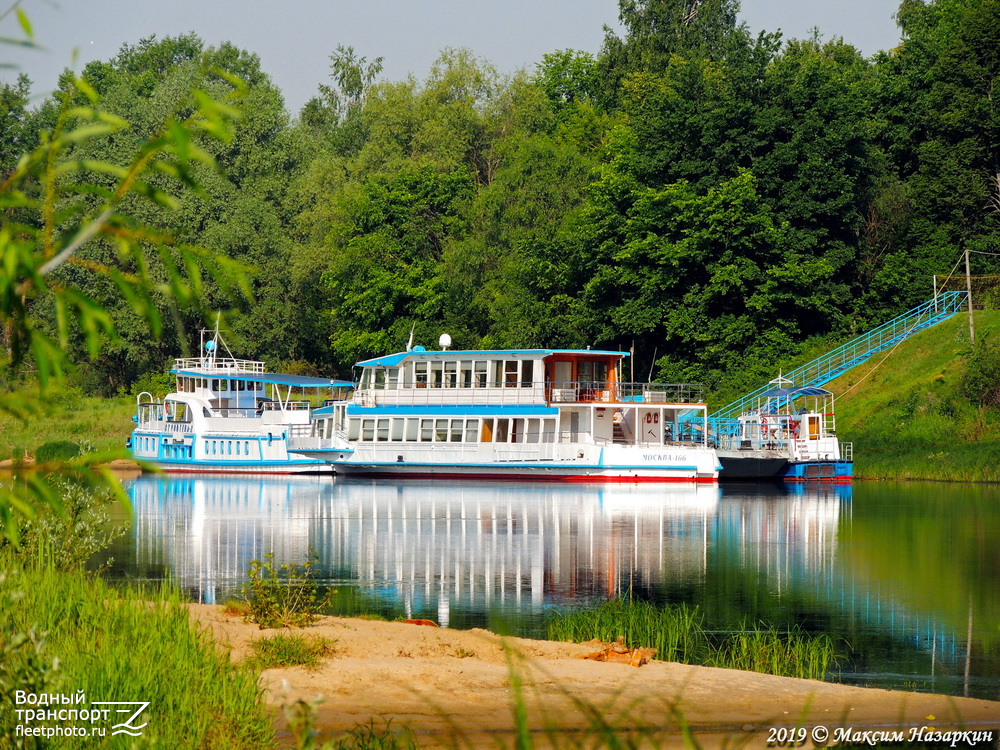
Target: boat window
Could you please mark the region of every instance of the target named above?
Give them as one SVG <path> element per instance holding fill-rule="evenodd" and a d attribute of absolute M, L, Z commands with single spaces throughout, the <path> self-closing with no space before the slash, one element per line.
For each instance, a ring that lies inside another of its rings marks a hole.
<path fill-rule="evenodd" d="M 380 442 L 387 442 L 389 438 L 389 427 L 390 419 L 377 419 L 377 431 L 376 440 Z"/>
<path fill-rule="evenodd" d="M 504 387 L 516 387 L 518 383 L 518 361 L 506 361 L 504 364 Z"/>
<path fill-rule="evenodd" d="M 227 455 L 232 455 L 233 449 L 233 445 L 231 440 L 227 442 Z"/>
<path fill-rule="evenodd" d="M 386 385 L 386 370 L 379 368 L 374 373 L 374 387 L 377 389 L 385 389 Z"/>
<path fill-rule="evenodd" d="M 403 440 L 405 421 L 404 419 L 393 419 L 391 424 L 390 439 L 391 441 L 398 442 Z"/>
<path fill-rule="evenodd" d="M 348 425 L 348 439 L 352 441 L 358 441 L 360 434 L 360 419 L 350 419 Z"/>
<path fill-rule="evenodd" d="M 435 434 L 434 436 L 435 442 L 447 442 L 448 438 L 448 419 L 439 419 L 435 421 Z"/>
<path fill-rule="evenodd" d="M 465 432 L 465 442 L 473 443 L 476 442 L 479 429 L 478 420 L 471 419 L 466 421 Z"/>
<path fill-rule="evenodd" d="M 463 434 L 464 420 L 460 419 L 451 419 L 450 442 L 462 442 Z"/>
<path fill-rule="evenodd" d="M 429 419 L 423 419 L 419 421 L 421 425 L 420 430 L 420 438 L 421 442 L 433 442 L 433 420 Z"/>
<path fill-rule="evenodd" d="M 457 385 L 458 361 L 446 361 L 444 364 L 444 386 L 448 388 L 455 388 Z"/>
<path fill-rule="evenodd" d="M 521 363 L 521 387 L 531 387 L 533 383 L 534 360 L 527 360 L 522 362 Z"/>
<path fill-rule="evenodd" d="M 487 384 L 488 374 L 488 362 L 484 361 L 476 361 L 474 364 L 474 381 L 475 387 L 481 388 L 485 388 Z"/>
<path fill-rule="evenodd" d="M 472 387 L 473 377 L 473 361 L 461 361 L 459 366 L 460 372 L 459 378 L 460 386 L 464 388 L 468 388 Z"/>
<path fill-rule="evenodd" d="M 429 380 L 429 367 L 430 363 L 426 361 L 419 361 L 414 363 L 414 372 L 416 387 L 419 388 L 426 388 Z"/>
<path fill-rule="evenodd" d="M 434 388 L 441 388 L 443 383 L 443 362 L 439 361 L 431 362 L 431 377 L 430 386 Z"/>
<path fill-rule="evenodd" d="M 386 371 L 386 385 L 387 389 L 395 390 L 399 388 L 400 368 L 388 368 Z"/>
<path fill-rule="evenodd" d="M 361 441 L 368 442 L 374 441 L 375 421 L 374 419 L 362 419 Z"/>
<path fill-rule="evenodd" d="M 482 427 L 480 441 L 484 443 L 490 443 L 493 439 L 493 435 L 494 419 L 482 419 Z"/>
<path fill-rule="evenodd" d="M 552 419 L 543 419 L 541 441 L 547 443 L 555 443 L 555 430 L 556 420 Z"/>
<path fill-rule="evenodd" d="M 244 451 L 247 456 L 250 452 L 249 447 L 250 444 L 249 441 L 245 441 L 244 444 Z"/>
<path fill-rule="evenodd" d="M 496 428 L 494 436 L 495 442 L 508 442 L 509 420 L 507 419 L 498 419 L 496 422 Z"/>
<path fill-rule="evenodd" d="M 240 447 L 241 449 L 240 442 L 236 440 L 235 447 L 236 455 L 239 456 L 241 452 Z"/>
<path fill-rule="evenodd" d="M 608 378 L 608 363 L 604 362 L 596 362 L 594 365 L 594 381 L 606 385 Z"/>
<path fill-rule="evenodd" d="M 528 419 L 526 425 L 525 442 L 530 443 L 538 443 L 540 435 L 540 419 Z"/>
<path fill-rule="evenodd" d="M 517 418 L 511 420 L 511 429 L 510 442 L 515 443 L 524 442 L 524 419 Z"/>
<path fill-rule="evenodd" d="M 419 430 L 419 419 L 406 419 L 406 427 L 405 440 L 409 442 L 415 442 L 418 440 Z"/>

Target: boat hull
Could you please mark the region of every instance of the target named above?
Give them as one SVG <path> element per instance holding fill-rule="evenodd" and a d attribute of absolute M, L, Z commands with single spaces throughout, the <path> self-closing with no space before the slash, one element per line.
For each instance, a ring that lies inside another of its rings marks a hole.
<path fill-rule="evenodd" d="M 729 455 L 732 453 L 719 450 L 719 457 L 721 468 L 719 476 L 720 480 L 767 479 L 775 478 L 790 464 L 786 457 L 769 453 L 760 452 L 760 455 L 750 455 L 745 451 L 741 451 L 739 455 Z"/>
<path fill-rule="evenodd" d="M 255 463 L 237 464 L 156 460 L 150 461 L 144 459 L 145 464 L 153 466 L 166 473 L 241 474 L 333 474 L 333 469 L 330 464 L 319 461 L 288 461 L 268 463 Z"/>
<path fill-rule="evenodd" d="M 853 474 L 853 461 L 844 461 L 831 460 L 823 461 L 792 462 L 778 473 L 777 478 L 787 482 L 818 482 L 851 483 Z"/>
<path fill-rule="evenodd" d="M 496 460 L 487 446 L 463 459 L 449 451 L 411 450 L 405 444 L 389 449 L 373 449 L 358 445 L 352 454 L 331 451 L 326 458 L 331 461 L 335 472 L 347 476 L 359 476 L 428 479 L 452 479 L 498 481 L 585 482 L 716 483 L 718 476 L 718 466 L 714 451 L 707 449 L 677 449 L 667 452 L 657 448 L 626 448 L 622 446 L 597 447 L 590 445 L 561 446 L 568 455 L 564 457 Z"/>

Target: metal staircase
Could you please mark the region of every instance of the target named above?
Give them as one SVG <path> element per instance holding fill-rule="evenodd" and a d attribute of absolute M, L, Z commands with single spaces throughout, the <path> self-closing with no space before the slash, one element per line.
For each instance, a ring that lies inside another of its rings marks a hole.
<path fill-rule="evenodd" d="M 828 353 L 782 376 L 798 386 L 823 386 L 848 370 L 864 362 L 876 354 L 890 349 L 903 340 L 954 315 L 966 303 L 967 293 L 963 291 L 946 292 L 868 332 L 852 339 Z M 756 407 L 759 396 L 773 386 L 767 384 L 709 415 L 712 420 L 730 419 Z"/>

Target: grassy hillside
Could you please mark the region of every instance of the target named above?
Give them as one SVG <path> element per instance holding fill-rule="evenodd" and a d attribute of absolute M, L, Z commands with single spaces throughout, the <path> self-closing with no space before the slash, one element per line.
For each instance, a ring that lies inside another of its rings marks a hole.
<path fill-rule="evenodd" d="M 855 368 L 826 386 L 837 396 L 836 407 L 838 432 L 842 439 L 854 442 L 855 477 L 873 479 L 925 479 L 1000 482 L 1000 409 L 981 406 L 961 390 L 971 354 L 967 315 L 960 314 L 903 342 L 890 354 L 882 353 L 863 365 Z M 1000 311 L 976 312 L 976 338 L 1000 346 Z"/>

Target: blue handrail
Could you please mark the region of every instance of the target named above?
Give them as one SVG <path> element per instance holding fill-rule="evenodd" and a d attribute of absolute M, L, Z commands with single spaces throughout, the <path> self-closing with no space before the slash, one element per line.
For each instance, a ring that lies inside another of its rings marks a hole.
<path fill-rule="evenodd" d="M 966 301 L 967 293 L 963 291 L 945 292 L 874 329 L 852 339 L 822 356 L 783 375 L 797 386 L 822 386 L 855 366 L 864 362 L 874 355 L 890 348 L 909 337 L 954 315 Z M 732 418 L 756 407 L 757 399 L 772 386 L 767 384 L 711 414 L 712 419 Z"/>

